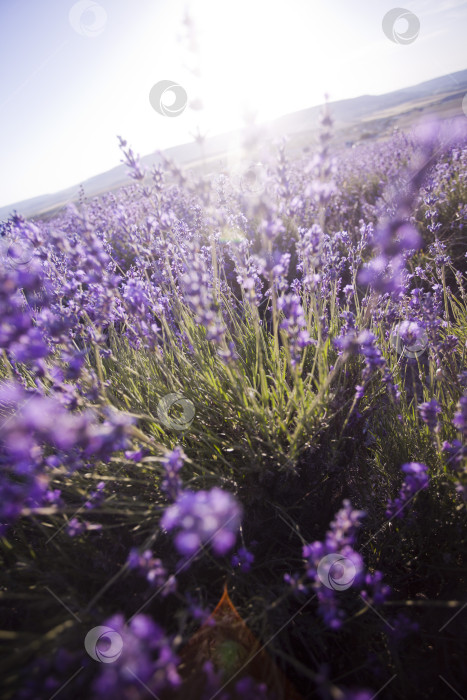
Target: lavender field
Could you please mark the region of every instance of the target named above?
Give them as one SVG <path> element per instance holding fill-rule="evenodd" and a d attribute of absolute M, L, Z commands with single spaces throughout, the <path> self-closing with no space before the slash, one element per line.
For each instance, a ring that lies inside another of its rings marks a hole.
<path fill-rule="evenodd" d="M 323 111 L 319 146 L 292 160 L 280 142 L 268 161 L 250 162 L 233 175 L 196 176 L 168 161 L 146 173 L 124 139 L 119 144 L 135 185 L 72 205 L 49 221 L 12 216 L 2 224 L 2 263 L 0 275 L 1 407 L 0 487 L 1 559 L 0 588 L 3 697 L 30 700 L 56 698 L 142 699 L 319 698 L 330 700 L 451 697 L 465 689 L 466 493 L 467 437 L 467 299 L 466 295 L 467 147 L 464 124 L 432 124 L 354 149 L 332 151 L 332 115 Z M 225 588 L 231 599 L 212 616 Z"/>

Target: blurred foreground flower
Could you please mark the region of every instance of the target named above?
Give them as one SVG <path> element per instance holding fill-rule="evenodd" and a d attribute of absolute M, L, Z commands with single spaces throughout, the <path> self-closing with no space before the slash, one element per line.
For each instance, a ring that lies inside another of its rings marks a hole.
<path fill-rule="evenodd" d="M 167 530 L 177 529 L 178 533 L 175 537 L 175 544 L 178 551 L 183 555 L 193 555 L 205 544 L 211 543 L 212 548 L 216 554 L 223 555 L 234 546 L 237 532 L 240 525 L 241 515 L 241 507 L 231 494 L 218 488 L 214 488 L 210 491 L 201 491 L 197 492 L 183 491 L 174 504 L 166 510 L 161 520 L 161 526 Z"/>
<path fill-rule="evenodd" d="M 164 632 L 150 617 L 142 614 L 135 616 L 127 626 L 122 614 L 117 614 L 103 623 L 120 635 L 122 642 L 121 653 L 115 662 L 105 664 L 93 687 L 95 699 L 130 700 L 140 697 L 144 687 L 155 697 L 162 689 L 179 687 L 181 681 L 177 671 L 178 658 L 173 651 L 171 641 Z"/>

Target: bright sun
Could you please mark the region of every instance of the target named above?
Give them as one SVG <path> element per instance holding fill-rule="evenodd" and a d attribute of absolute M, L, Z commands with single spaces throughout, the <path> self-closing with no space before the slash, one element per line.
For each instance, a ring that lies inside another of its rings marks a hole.
<path fill-rule="evenodd" d="M 322 61 L 326 43 L 324 10 L 314 3 L 314 11 L 304 13 L 305 2 L 294 0 L 287 4 L 266 0 L 239 0 L 235 3 L 204 2 L 197 5 L 195 21 L 197 25 L 202 76 L 192 86 L 198 90 L 213 122 L 228 122 L 242 117 L 245 111 L 257 113 L 258 120 L 265 120 L 289 111 L 287 104 L 292 95 L 296 102 L 298 92 L 302 93 L 304 107 L 321 101 L 329 85 L 329 75 L 335 65 L 332 60 Z M 319 64 L 319 71 L 313 70 Z"/>

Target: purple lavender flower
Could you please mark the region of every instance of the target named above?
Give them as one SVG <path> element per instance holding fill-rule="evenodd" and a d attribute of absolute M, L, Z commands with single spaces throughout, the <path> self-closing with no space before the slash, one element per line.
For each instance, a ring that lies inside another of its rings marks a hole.
<path fill-rule="evenodd" d="M 357 586 L 363 581 L 363 559 L 353 548 L 356 532 L 364 515 L 363 511 L 353 510 L 349 500 L 344 500 L 342 509 L 338 511 L 323 542 L 317 541 L 303 547 L 303 555 L 306 560 L 306 575 L 314 581 L 314 587 L 317 592 L 320 613 L 326 624 L 333 629 L 338 629 L 342 624 L 345 614 L 341 608 L 336 594 L 353 586 Z"/>
<path fill-rule="evenodd" d="M 41 505 L 47 500 L 49 492 L 49 481 L 47 476 L 41 473 L 34 463 L 28 462 L 20 462 L 16 464 L 16 470 L 8 469 L 9 462 L 0 456 L 0 533 L 4 534 L 8 530 L 8 526 L 17 519 L 25 508 L 33 510 Z M 18 471 L 20 476 L 18 479 Z"/>
<path fill-rule="evenodd" d="M 428 467 L 421 463 L 412 462 L 403 464 L 401 469 L 407 476 L 402 485 L 398 498 L 388 502 L 386 513 L 386 517 L 391 518 L 396 517 L 403 518 L 402 512 L 406 503 L 410 500 L 420 491 L 428 487 L 429 482 Z"/>
<path fill-rule="evenodd" d="M 404 269 L 403 260 L 400 255 L 390 259 L 378 254 L 372 261 L 361 268 L 358 277 L 359 284 L 371 285 L 375 290 L 385 294 L 397 292 L 403 287 L 403 271 Z"/>
<path fill-rule="evenodd" d="M 108 461 L 113 452 L 125 449 L 129 444 L 129 430 L 135 421 L 133 417 L 114 410 L 109 410 L 107 413 L 107 420 L 102 424 L 93 424 L 89 426 L 86 432 L 84 452 L 87 455 L 92 455 L 96 458 L 104 461 Z"/>
<path fill-rule="evenodd" d="M 342 290 L 345 296 L 346 301 L 348 304 L 353 297 L 354 295 L 354 290 L 353 286 L 349 284 L 345 286 Z"/>
<path fill-rule="evenodd" d="M 218 355 L 224 363 L 229 364 L 239 359 L 239 356 L 235 348 L 235 344 L 232 340 L 225 349 L 221 348 L 218 349 L 217 352 Z"/>
<path fill-rule="evenodd" d="M 27 334 L 23 334 L 16 342 L 11 343 L 10 350 L 16 362 L 26 363 L 46 357 L 50 352 L 41 332 L 38 328 L 32 328 Z"/>
<path fill-rule="evenodd" d="M 375 697 L 375 693 L 373 691 L 362 689 L 356 690 L 348 690 L 344 691 L 343 695 L 340 696 L 342 700 L 371 700 Z"/>
<path fill-rule="evenodd" d="M 168 531 L 176 528 L 175 544 L 178 551 L 183 555 L 189 556 L 194 554 L 205 544 L 211 543 L 212 548 L 216 554 L 223 555 L 234 545 L 241 518 L 241 510 L 240 506 L 231 494 L 218 488 L 214 488 L 210 491 L 184 491 L 178 497 L 175 503 L 167 508 L 161 520 L 161 526 Z"/>
<path fill-rule="evenodd" d="M 282 222 L 279 218 L 270 218 L 262 222 L 260 226 L 260 231 L 265 234 L 266 239 L 271 241 L 275 239 L 280 235 L 285 234 L 285 228 Z"/>
<path fill-rule="evenodd" d="M 128 172 L 129 176 L 134 179 L 138 181 L 143 181 L 145 174 L 144 170 L 141 170 L 139 156 L 135 155 L 131 148 L 126 149 L 127 143 L 122 137 L 118 136 L 119 142 L 119 146 L 121 149 L 125 159 L 120 162 L 127 164 L 126 165 L 130 168 Z"/>
<path fill-rule="evenodd" d="M 424 422 L 428 427 L 430 431 L 435 432 L 439 431 L 438 415 L 441 413 L 441 409 L 436 399 L 432 399 L 431 401 L 422 403 L 418 407 L 421 417 Z"/>
<path fill-rule="evenodd" d="M 67 532 L 70 537 L 75 537 L 75 536 L 83 533 L 86 529 L 85 523 L 81 522 L 75 517 L 70 520 L 67 526 Z"/>
<path fill-rule="evenodd" d="M 360 344 L 356 330 L 352 328 L 349 328 L 341 335 L 334 338 L 333 342 L 335 346 L 338 350 L 342 352 L 345 358 L 349 357 L 352 354 L 357 354 L 360 348 Z"/>
<path fill-rule="evenodd" d="M 452 422 L 455 427 L 462 433 L 464 437 L 467 437 L 467 395 L 461 397 L 456 407 L 457 409 Z"/>
<path fill-rule="evenodd" d="M 359 335 L 358 340 L 361 345 L 360 351 L 364 357 L 366 366 L 363 372 L 363 379 L 366 381 L 377 369 L 384 368 L 386 364 L 386 362 L 381 352 L 375 343 L 376 337 L 370 331 L 364 331 Z"/>
<path fill-rule="evenodd" d="M 180 494 L 182 487 L 182 482 L 179 476 L 179 472 L 183 466 L 186 456 L 181 447 L 176 447 L 173 451 L 169 453 L 163 458 L 162 463 L 165 471 L 165 475 L 161 485 L 161 489 L 171 500 L 175 500 Z"/>
<path fill-rule="evenodd" d="M 308 593 L 308 588 L 303 582 L 303 577 L 296 573 L 291 574 L 287 573 L 283 577 L 285 582 L 289 585 L 291 589 L 296 595 L 300 594 L 304 594 Z"/>
<path fill-rule="evenodd" d="M 232 566 L 240 568 L 241 571 L 245 573 L 251 571 L 251 565 L 255 559 L 254 555 L 245 548 L 241 546 L 231 559 Z"/>
<path fill-rule="evenodd" d="M 235 685 L 235 692 L 244 700 L 274 700 L 269 693 L 265 683 L 258 683 L 248 676 L 237 681 Z"/>
<path fill-rule="evenodd" d="M 133 547 L 128 556 L 127 563 L 130 569 L 135 570 L 144 575 L 150 584 L 158 588 L 162 588 L 161 595 L 165 596 L 176 590 L 176 578 L 173 576 L 169 576 L 167 571 L 162 562 L 159 558 L 155 558 L 150 550 L 146 550 L 141 554 Z"/>
<path fill-rule="evenodd" d="M 389 636 L 396 641 L 401 641 L 411 634 L 419 631 L 419 624 L 413 621 L 403 612 L 399 612 L 391 621 L 393 630 L 390 628 L 388 632 Z"/>
<path fill-rule="evenodd" d="M 361 597 L 366 601 L 371 599 L 374 605 L 379 605 L 383 604 L 391 592 L 391 590 L 389 586 L 383 583 L 383 574 L 379 571 L 375 571 L 372 573 L 367 573 L 364 582 L 367 589 L 360 592 Z"/>
<path fill-rule="evenodd" d="M 46 492 L 44 500 L 47 503 L 52 505 L 53 504 L 58 506 L 62 506 L 63 502 L 61 498 L 61 489 L 51 489 Z"/>
<path fill-rule="evenodd" d="M 113 452 L 127 446 L 128 428 L 134 420 L 130 417 L 116 412 L 109 413 L 109 419 L 102 424 L 97 423 L 95 415 L 91 412 L 75 414 L 65 409 L 57 399 L 26 391 L 20 385 L 6 381 L 0 387 L 0 402 L 8 409 L 8 419 L 0 423 L 0 437 L 2 441 L 2 449 L 8 468 L 1 470 L 1 488 L 4 494 L 10 493 L 12 504 L 7 514 L 10 521 L 19 515 L 24 507 L 39 508 L 48 492 L 48 470 L 61 466 L 73 471 L 84 466 L 83 456 L 90 455 L 107 461 Z M 91 496 L 95 506 L 102 497 L 103 482 Z M 69 530 L 72 536 L 80 532 L 81 524 L 72 521 Z M 44 456 L 45 447 L 54 449 L 55 453 Z M 86 524 L 86 529 L 96 529 L 93 525 Z M 94 504 L 90 500 L 85 504 L 88 508 Z M 22 494 L 23 504 L 18 501 Z"/>
<path fill-rule="evenodd" d="M 132 461 L 137 462 L 141 461 L 142 458 L 148 454 L 147 450 L 143 448 L 142 448 L 138 450 L 130 450 L 124 451 L 124 454 L 126 458 Z"/>
<path fill-rule="evenodd" d="M 463 460 L 463 459 L 467 457 L 467 445 L 463 444 L 458 440 L 453 440 L 453 442 L 444 441 L 442 447 L 443 451 L 449 455 L 448 463 L 455 471 L 460 470 Z"/>
<path fill-rule="evenodd" d="M 306 322 L 302 305 L 298 296 L 293 294 L 289 294 L 279 298 L 278 303 L 278 307 L 283 313 L 284 317 L 280 324 L 280 328 L 286 331 L 289 342 L 292 366 L 295 366 L 300 359 L 302 349 L 313 343 L 306 328 Z"/>
<path fill-rule="evenodd" d="M 87 531 L 94 530 L 100 530 L 102 527 L 102 525 L 97 523 L 92 523 L 85 521 L 79 521 L 78 518 L 74 517 L 69 522 L 67 526 L 67 533 L 70 537 L 74 537 L 78 535 L 82 534 Z"/>
<path fill-rule="evenodd" d="M 206 328 L 206 338 L 220 344 L 225 335 L 226 328 L 219 314 L 214 298 L 214 294 L 212 286 L 212 280 L 208 272 L 207 264 L 204 258 L 196 246 L 190 245 L 190 251 L 191 257 L 189 266 L 185 274 L 180 277 L 185 299 L 194 313 L 196 321 Z"/>
<path fill-rule="evenodd" d="M 41 277 L 35 272 L 30 272 L 23 270 L 13 270 L 0 266 L 0 348 L 11 352 L 17 362 L 36 362 L 49 354 L 50 350 L 40 329 L 34 326 L 32 310 L 24 302 L 24 294 L 35 293 L 41 286 Z"/>
<path fill-rule="evenodd" d="M 88 502 L 87 500 L 85 504 L 85 508 L 90 509 L 94 508 L 100 504 L 101 504 L 105 497 L 104 488 L 105 490 L 105 482 L 102 481 L 97 484 L 95 491 L 90 491 Z"/>
<path fill-rule="evenodd" d="M 185 601 L 187 609 L 192 617 L 202 623 L 206 623 L 210 626 L 214 626 L 216 624 L 214 619 L 210 617 L 213 611 L 202 607 L 198 600 L 194 596 L 187 591 L 185 594 Z"/>
<path fill-rule="evenodd" d="M 405 252 L 421 248 L 421 236 L 413 226 L 397 218 L 377 230 L 374 236 L 373 242 L 378 254 L 373 260 L 361 269 L 357 280 L 362 284 L 370 284 L 376 290 L 382 293 L 391 293 L 401 291 L 403 284 L 403 275 L 405 267 Z"/>
<path fill-rule="evenodd" d="M 107 620 L 104 624 L 120 636 L 122 642 L 121 653 L 115 662 L 102 664 L 102 670 L 93 685 L 94 696 L 103 700 L 132 700 L 140 694 L 142 687 L 146 687 L 153 695 L 165 690 L 178 688 L 182 683 L 177 670 L 179 659 L 174 652 L 172 643 L 161 628 L 150 617 L 140 614 L 133 618 L 127 627 L 123 615 L 119 614 Z"/>

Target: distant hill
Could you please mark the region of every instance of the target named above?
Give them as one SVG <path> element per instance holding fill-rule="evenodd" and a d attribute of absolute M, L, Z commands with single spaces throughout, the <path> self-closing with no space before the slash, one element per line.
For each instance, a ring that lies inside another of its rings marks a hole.
<path fill-rule="evenodd" d="M 329 103 L 334 120 L 337 140 L 344 144 L 353 143 L 365 138 L 376 138 L 389 134 L 395 125 L 408 126 L 423 115 L 437 115 L 443 118 L 462 114 L 462 100 L 467 92 L 467 69 L 455 73 L 430 80 L 411 87 L 378 96 L 368 95 Z M 182 167 L 204 167 L 211 162 L 213 168 L 218 167 L 221 158 L 241 148 L 241 132 L 237 131 L 208 138 L 203 145 L 203 152 L 196 142 L 184 144 L 167 149 L 162 153 Z M 286 134 L 291 137 L 292 147 L 301 147 L 315 140 L 322 104 L 283 116 L 259 127 L 262 139 L 269 140 Z M 47 194 L 0 208 L 0 220 L 5 220 L 14 210 L 26 217 L 39 217 L 56 211 L 70 202 L 78 200 L 80 184 L 54 194 Z M 118 165 L 110 170 L 82 182 L 86 196 L 92 197 L 131 183 L 126 166 Z M 146 168 L 160 163 L 163 159 L 158 152 L 140 158 Z"/>

